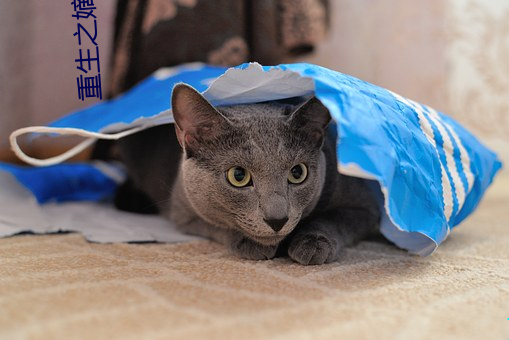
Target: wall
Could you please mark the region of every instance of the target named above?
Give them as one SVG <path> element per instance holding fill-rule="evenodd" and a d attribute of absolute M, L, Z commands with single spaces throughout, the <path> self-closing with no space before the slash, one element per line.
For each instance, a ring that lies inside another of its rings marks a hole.
<path fill-rule="evenodd" d="M 44 124 L 73 110 L 93 104 L 97 99 L 87 98 L 83 101 L 79 100 L 76 79 L 80 73 L 74 60 L 79 58 L 79 45 L 73 33 L 77 30 L 77 19 L 72 16 L 74 8 L 70 1 L 38 0 L 0 0 L 0 144 L 5 147 L 6 139 L 11 131 L 22 126 Z M 115 0 L 94 1 L 97 9 L 92 13 L 98 17 L 97 38 L 100 54 L 101 77 L 103 81 L 103 96 L 107 85 L 114 13 Z M 92 48 L 92 44 L 84 41 L 89 38 L 82 34 L 87 38 L 82 41 L 82 50 L 86 53 L 86 48 Z M 90 19 L 79 19 L 83 26 L 87 27 Z M 91 56 L 95 58 L 95 50 L 91 51 Z"/>
<path fill-rule="evenodd" d="M 449 0 L 447 9 L 448 23 L 448 48 L 447 52 L 448 68 L 448 104 L 451 114 L 499 152 L 507 165 L 509 160 L 509 0 Z"/>
<path fill-rule="evenodd" d="M 33 66 L 32 62 L 33 46 L 32 42 L 33 20 L 33 8 L 27 2 L 12 0 L 0 1 L 0 123 L 0 139 L 4 142 L 7 134 L 14 128 L 23 126 L 26 122 L 30 120 L 31 107 L 29 97 L 33 87 L 31 81 L 31 77 Z M 23 18 L 26 23 L 25 25 L 17 25 Z"/>

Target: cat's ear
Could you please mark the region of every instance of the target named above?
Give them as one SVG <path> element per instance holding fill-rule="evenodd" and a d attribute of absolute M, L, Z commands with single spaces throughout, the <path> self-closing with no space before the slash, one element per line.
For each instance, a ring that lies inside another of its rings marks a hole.
<path fill-rule="evenodd" d="M 325 130 L 331 119 L 329 111 L 316 97 L 312 97 L 298 108 L 290 115 L 289 120 L 292 127 L 308 134 L 317 145 L 321 145 L 325 135 Z"/>
<path fill-rule="evenodd" d="M 185 84 L 178 84 L 173 88 L 172 97 L 172 110 L 175 121 L 175 126 L 177 138 L 180 144 L 185 151 L 189 153 L 199 147 L 201 142 L 216 138 L 221 132 L 221 128 L 226 122 L 225 117 L 219 112 L 198 92 L 193 88 Z"/>

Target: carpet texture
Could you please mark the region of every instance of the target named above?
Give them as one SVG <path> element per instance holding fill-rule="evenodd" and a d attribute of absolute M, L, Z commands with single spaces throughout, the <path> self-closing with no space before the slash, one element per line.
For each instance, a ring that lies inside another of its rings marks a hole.
<path fill-rule="evenodd" d="M 285 259 L 257 262 L 241 260 L 230 255 L 222 246 L 206 241 L 178 244 L 94 244 L 86 242 L 79 234 L 36 236 L 19 236 L 0 240 L 0 339 L 266 339 L 431 339 L 509 339 L 509 175 L 503 172 L 497 179 L 476 213 L 461 225 L 431 257 L 423 258 L 410 255 L 387 243 L 374 241 L 364 242 L 346 251 L 340 262 L 321 266 L 303 267 Z"/>

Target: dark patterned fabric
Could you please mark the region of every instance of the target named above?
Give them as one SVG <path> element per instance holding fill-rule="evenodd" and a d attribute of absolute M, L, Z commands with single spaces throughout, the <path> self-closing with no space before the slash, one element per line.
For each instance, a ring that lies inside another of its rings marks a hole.
<path fill-rule="evenodd" d="M 328 0 L 151 0 L 118 0 L 110 90 L 110 96 L 114 96 L 126 90 L 159 68 L 189 62 L 200 61 L 215 65 L 231 66 L 250 61 L 255 61 L 265 64 L 275 64 L 283 62 L 287 57 L 309 52 L 324 35 L 328 25 Z"/>
<path fill-rule="evenodd" d="M 324 35 L 328 26 L 328 0 L 118 0 L 114 34 L 114 44 L 109 92 L 110 98 L 124 92 L 161 67 L 169 66 L 198 61 L 221 66 L 232 66 L 251 61 L 256 61 L 262 64 L 271 65 L 285 62 L 288 57 L 300 55 L 311 51 Z M 92 159 L 106 159 L 115 158 L 115 149 L 111 141 L 99 140 L 92 153 Z"/>

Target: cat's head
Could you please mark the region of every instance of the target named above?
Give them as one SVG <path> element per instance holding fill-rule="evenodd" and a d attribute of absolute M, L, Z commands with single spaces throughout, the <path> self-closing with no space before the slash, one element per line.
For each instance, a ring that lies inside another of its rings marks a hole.
<path fill-rule="evenodd" d="M 184 158 L 182 162 L 182 179 L 187 197 L 197 214 L 206 221 L 220 228 L 234 229 L 257 242 L 268 245 L 277 244 L 294 229 L 298 222 L 312 211 L 318 201 L 325 179 L 325 156 L 321 150 L 330 116 L 328 110 L 314 97 L 299 106 L 292 106 L 275 103 L 249 104 L 214 108 L 203 96 L 187 85 L 179 84 L 173 90 L 172 105 L 177 137 L 184 151 Z"/>

